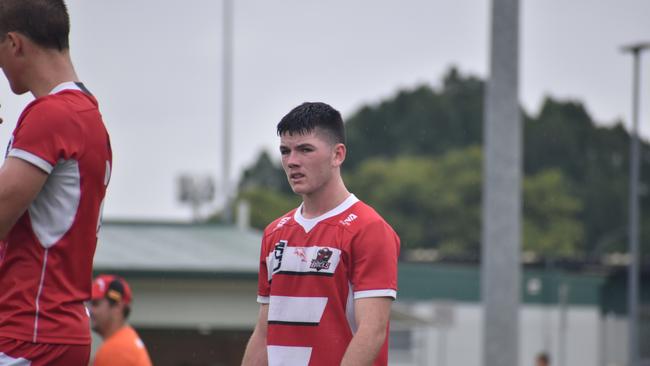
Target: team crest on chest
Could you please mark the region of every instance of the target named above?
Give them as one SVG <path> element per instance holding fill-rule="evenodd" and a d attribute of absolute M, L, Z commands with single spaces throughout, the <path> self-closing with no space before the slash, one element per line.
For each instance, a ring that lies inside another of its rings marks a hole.
<path fill-rule="evenodd" d="M 325 270 L 329 269 L 330 265 L 331 265 L 330 260 L 333 252 L 328 248 L 322 248 L 318 250 L 315 260 L 314 258 L 311 262 L 310 268 L 316 269 L 318 271 L 325 269 Z"/>
<path fill-rule="evenodd" d="M 271 281 L 272 277 L 277 274 L 286 275 L 304 275 L 327 276 L 333 276 L 341 260 L 341 250 L 335 247 L 319 246 L 290 246 L 287 240 L 279 240 L 270 250 L 266 258 L 267 262 L 268 280 Z"/>

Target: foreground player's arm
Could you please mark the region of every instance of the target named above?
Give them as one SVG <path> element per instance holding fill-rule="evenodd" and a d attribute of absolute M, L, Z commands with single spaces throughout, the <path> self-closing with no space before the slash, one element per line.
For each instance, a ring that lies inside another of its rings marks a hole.
<path fill-rule="evenodd" d="M 386 339 L 387 330 L 391 307 L 393 299 L 386 297 L 373 297 L 371 298 L 363 298 L 354 300 L 354 308 L 357 330 L 352 339 L 344 355 L 341 366 L 371 366 L 375 360 Z"/>
<path fill-rule="evenodd" d="M 268 304 L 261 304 L 257 324 L 247 345 L 242 362 L 242 366 L 266 366 L 268 363 L 266 343 L 267 334 Z"/>
<path fill-rule="evenodd" d="M 12 157 L 8 157 L 0 168 L 0 240 L 4 239 L 16 222 L 29 206 L 41 190 L 47 179 L 48 175 L 45 171 L 21 159 Z"/>

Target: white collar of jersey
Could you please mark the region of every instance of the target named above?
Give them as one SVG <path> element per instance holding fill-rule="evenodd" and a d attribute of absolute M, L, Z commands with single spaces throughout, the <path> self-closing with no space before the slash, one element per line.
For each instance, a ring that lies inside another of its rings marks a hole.
<path fill-rule="evenodd" d="M 304 228 L 305 232 L 308 232 L 320 222 L 324 220 L 337 215 L 343 212 L 360 200 L 353 194 L 351 194 L 343 202 L 336 207 L 329 211 L 317 217 L 309 219 L 303 217 L 301 212 L 303 207 L 304 202 L 299 206 L 294 215 L 294 220 Z"/>
<path fill-rule="evenodd" d="M 49 93 L 50 95 L 58 93 L 64 90 L 73 90 L 82 91 L 76 83 L 72 81 L 67 81 L 69 82 L 64 82 L 58 85 Z"/>

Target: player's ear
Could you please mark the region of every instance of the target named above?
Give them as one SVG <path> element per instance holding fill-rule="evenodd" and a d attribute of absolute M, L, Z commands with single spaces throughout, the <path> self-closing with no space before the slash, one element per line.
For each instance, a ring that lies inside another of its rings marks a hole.
<path fill-rule="evenodd" d="M 16 32 L 8 32 L 6 35 L 6 41 L 9 42 L 9 47 L 13 56 L 21 56 L 24 51 L 24 36 Z"/>
<path fill-rule="evenodd" d="M 346 151 L 347 153 L 346 146 L 342 143 L 336 143 L 333 148 L 333 152 L 332 165 L 335 167 L 340 167 L 344 161 L 346 156 Z"/>

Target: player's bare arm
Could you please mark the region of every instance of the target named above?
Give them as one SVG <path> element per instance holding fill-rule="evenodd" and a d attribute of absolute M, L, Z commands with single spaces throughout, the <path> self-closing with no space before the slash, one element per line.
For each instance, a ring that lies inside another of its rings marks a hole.
<path fill-rule="evenodd" d="M 0 239 L 4 239 L 18 219 L 25 211 L 41 190 L 46 181 L 48 176 L 46 172 L 35 166 L 19 158 L 8 157 L 0 168 Z"/>
<path fill-rule="evenodd" d="M 266 345 L 268 310 L 268 304 L 261 304 L 257 324 L 251 337 L 247 345 L 242 362 L 242 366 L 266 366 L 268 363 Z"/>
<path fill-rule="evenodd" d="M 390 311 L 393 299 L 385 297 L 377 297 L 375 298 L 364 298 L 355 300 L 354 305 L 355 318 L 357 330 L 350 343 L 341 362 L 341 366 L 371 366 L 376 358 L 386 338 L 388 322 L 390 315 Z"/>

